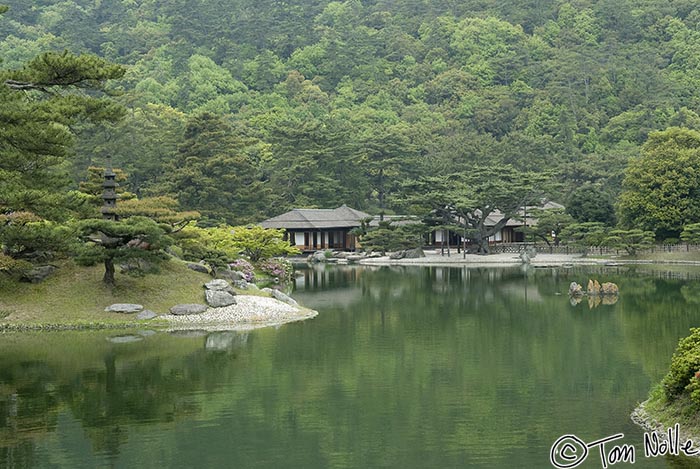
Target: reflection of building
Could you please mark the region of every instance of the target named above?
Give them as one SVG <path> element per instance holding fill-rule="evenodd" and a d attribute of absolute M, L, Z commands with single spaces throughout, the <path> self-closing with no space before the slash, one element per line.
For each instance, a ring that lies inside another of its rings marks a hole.
<path fill-rule="evenodd" d="M 362 226 L 362 221 L 373 217 L 368 214 L 343 205 L 334 209 L 295 209 L 264 221 L 259 224 L 265 228 L 285 229 L 290 243 L 303 251 L 314 251 L 320 249 L 354 250 L 356 246 L 356 238 L 349 230 Z"/>

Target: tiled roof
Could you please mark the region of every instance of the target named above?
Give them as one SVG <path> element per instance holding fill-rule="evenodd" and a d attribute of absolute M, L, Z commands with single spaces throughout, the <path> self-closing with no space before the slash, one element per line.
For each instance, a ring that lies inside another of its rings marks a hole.
<path fill-rule="evenodd" d="M 352 228 L 361 226 L 361 220 L 372 217 L 368 214 L 343 205 L 334 209 L 294 209 L 288 212 L 266 220 L 259 224 L 265 228 L 306 229 Z"/>

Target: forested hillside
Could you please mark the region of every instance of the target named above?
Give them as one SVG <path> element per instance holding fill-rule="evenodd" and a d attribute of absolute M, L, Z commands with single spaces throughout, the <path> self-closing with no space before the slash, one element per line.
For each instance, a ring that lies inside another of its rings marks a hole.
<path fill-rule="evenodd" d="M 675 126 L 700 130 L 700 7 L 691 0 L 510 1 L 392 0 L 329 2 L 322 0 L 175 0 L 166 2 L 153 0 L 3 0 L 11 8 L 0 20 L 0 67 L 16 70 L 40 53 L 52 50 L 94 54 L 127 67 L 124 76 L 107 87 L 127 110 L 124 120 L 76 122 L 76 157 L 66 159 L 74 186 L 88 177 L 88 166 L 102 165 L 107 154 L 128 174 L 126 189 L 140 197 L 170 194 L 178 199 L 183 210 L 199 210 L 207 223 L 256 221 L 296 206 L 333 207 L 343 203 L 372 212 L 381 209 L 407 211 L 404 189 L 419 177 L 472 172 L 476 167 L 510 165 L 516 171 L 552 171 L 560 184 L 551 196 L 565 203 L 592 197 L 608 208 L 620 193 L 626 163 L 638 156 L 649 132 Z"/>

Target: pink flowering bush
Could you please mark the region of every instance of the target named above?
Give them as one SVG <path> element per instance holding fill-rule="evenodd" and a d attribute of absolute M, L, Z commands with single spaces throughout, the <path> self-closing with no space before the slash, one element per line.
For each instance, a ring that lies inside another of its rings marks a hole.
<path fill-rule="evenodd" d="M 254 278 L 254 269 L 253 265 L 249 262 L 243 259 L 238 259 L 229 265 L 231 270 L 239 272 L 244 275 L 246 282 L 253 282 Z"/>
<path fill-rule="evenodd" d="M 266 259 L 258 263 L 258 268 L 264 273 L 271 277 L 279 279 L 280 283 L 291 280 L 293 272 L 293 266 L 287 259 Z"/>

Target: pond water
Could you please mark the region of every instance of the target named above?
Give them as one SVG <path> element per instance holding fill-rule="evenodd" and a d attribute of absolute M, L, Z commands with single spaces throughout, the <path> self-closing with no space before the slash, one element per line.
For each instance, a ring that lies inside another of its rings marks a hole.
<path fill-rule="evenodd" d="M 574 434 L 586 442 L 623 432 L 625 437 L 617 442 L 636 446 L 636 467 L 695 467 L 695 462 L 666 458 L 643 458 L 642 431 L 630 421 L 629 414 L 663 376 L 678 340 L 700 323 L 700 274 L 691 270 L 665 275 L 639 268 L 592 269 L 479 269 L 436 267 L 382 267 L 322 266 L 302 271 L 293 296 L 321 314 L 314 320 L 245 333 L 173 334 L 130 331 L 131 337 L 115 337 L 115 332 L 16 333 L 0 335 L 0 467 L 235 467 L 364 468 L 549 467 L 550 446 L 561 435 Z M 587 282 L 588 278 L 617 282 L 622 293 L 618 303 L 608 305 L 570 304 L 566 292 L 571 281 Z M 602 467 L 596 448 L 581 467 Z"/>

